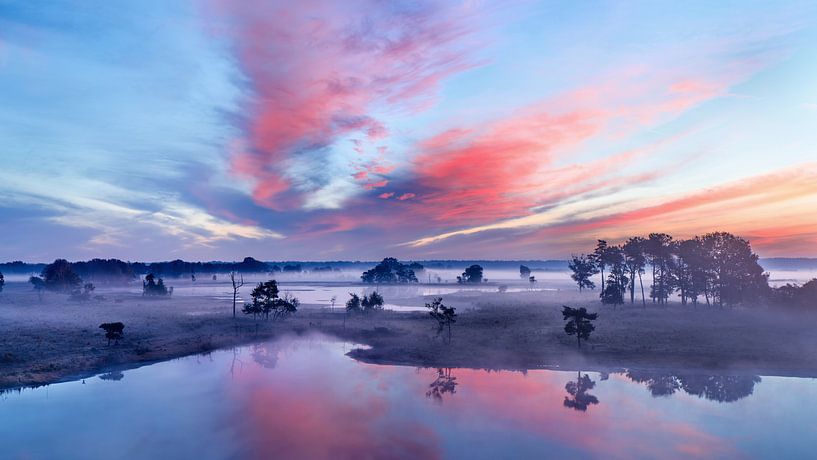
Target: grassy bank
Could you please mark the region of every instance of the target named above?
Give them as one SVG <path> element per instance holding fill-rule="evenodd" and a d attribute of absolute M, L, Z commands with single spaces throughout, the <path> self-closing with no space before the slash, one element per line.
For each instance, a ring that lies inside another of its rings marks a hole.
<path fill-rule="evenodd" d="M 437 336 L 435 323 L 424 312 L 402 313 L 383 312 L 373 316 L 346 317 L 341 309 L 329 310 L 305 305 L 298 314 L 282 322 L 258 321 L 242 315 L 234 321 L 227 303 L 207 296 L 178 296 L 163 300 L 147 299 L 132 290 L 98 290 L 107 300 L 97 303 L 74 303 L 57 294 L 47 295 L 41 303 L 24 283 L 9 283 L 0 298 L 0 388 L 36 385 L 84 377 L 112 367 L 129 367 L 253 342 L 291 333 L 322 332 L 371 347 L 352 350 L 351 357 L 369 362 L 431 367 L 513 368 L 554 368 L 610 371 L 631 368 L 749 373 L 767 375 L 796 375 L 817 376 L 817 355 L 811 352 L 817 347 L 816 316 L 795 316 L 767 310 L 695 309 L 678 305 L 612 308 L 599 305 L 592 294 L 581 297 L 570 292 L 465 293 L 446 296 L 446 302 L 457 306 L 459 314 L 450 343 L 442 336 Z M 576 347 L 575 338 L 564 335 L 560 308 L 562 304 L 587 306 L 600 313 L 595 332 L 580 352 Z M 109 347 L 98 324 L 117 320 L 125 323 L 125 339 Z M 421 306 L 425 298 L 401 299 Z"/>

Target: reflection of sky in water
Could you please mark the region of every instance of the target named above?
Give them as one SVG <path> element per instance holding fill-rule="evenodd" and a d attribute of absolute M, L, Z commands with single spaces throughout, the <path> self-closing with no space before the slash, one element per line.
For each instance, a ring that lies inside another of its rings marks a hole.
<path fill-rule="evenodd" d="M 743 381 L 732 378 L 640 374 L 638 384 L 623 374 L 581 373 L 595 384 L 585 392 L 598 400 L 584 411 L 565 406 L 566 388 L 578 380 L 577 372 L 533 371 L 522 373 L 456 369 L 444 370 L 369 365 L 356 362 L 342 355 L 352 346 L 319 338 L 301 339 L 255 345 L 172 361 L 99 377 L 1 396 L 0 450 L 2 458 L 357 458 L 361 457 L 424 458 L 807 458 L 812 454 L 817 433 L 813 420 L 817 383 L 809 379 L 746 376 Z M 653 397 L 647 385 L 679 386 L 672 395 Z M 700 397 L 686 392 L 687 387 L 694 392 L 707 387 Z"/>

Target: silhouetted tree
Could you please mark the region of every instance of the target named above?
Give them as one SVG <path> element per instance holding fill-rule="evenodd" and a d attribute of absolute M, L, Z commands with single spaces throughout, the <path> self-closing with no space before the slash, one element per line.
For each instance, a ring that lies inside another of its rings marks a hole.
<path fill-rule="evenodd" d="M 365 272 L 361 275 L 361 280 L 365 283 L 414 283 L 418 282 L 415 272 L 407 265 L 400 263 L 396 258 L 386 258 L 372 269 Z"/>
<path fill-rule="evenodd" d="M 597 397 L 588 393 L 587 392 L 595 387 L 595 383 L 587 374 L 583 375 L 578 371 L 578 376 L 576 381 L 570 381 L 565 385 L 565 389 L 568 393 L 563 402 L 564 407 L 571 408 L 578 411 L 586 411 L 590 405 L 595 405 L 599 403 Z"/>
<path fill-rule="evenodd" d="M 593 289 L 595 288 L 595 284 L 590 278 L 599 272 L 592 260 L 591 260 L 583 254 L 579 256 L 573 255 L 571 261 L 567 264 L 572 272 L 571 277 L 577 284 L 580 292 L 585 288 Z"/>
<path fill-rule="evenodd" d="M 663 233 L 650 233 L 645 243 L 645 252 L 652 267 L 652 276 L 653 282 L 651 288 L 651 297 L 654 302 L 665 303 L 673 290 L 673 282 L 670 267 L 672 259 L 673 240 L 670 235 Z"/>
<path fill-rule="evenodd" d="M 355 293 L 350 293 L 350 299 L 346 303 L 346 312 L 351 314 L 362 313 L 362 303 L 361 299 L 359 295 Z"/>
<path fill-rule="evenodd" d="M 747 300 L 756 300 L 769 294 L 768 277 L 758 263 L 758 256 L 752 252 L 750 245 L 746 240 L 724 232 L 715 232 L 704 235 L 701 239 L 703 247 L 710 261 L 713 278 L 712 294 L 717 305 L 734 305 Z"/>
<path fill-rule="evenodd" d="M 812 279 L 801 286 L 797 284 L 788 283 L 773 290 L 772 293 L 772 299 L 775 303 L 786 307 L 813 308 L 817 307 L 817 279 Z"/>
<path fill-rule="evenodd" d="M 524 265 L 520 265 L 519 270 L 520 274 L 520 278 L 524 280 L 529 278 L 531 272 L 530 268 Z"/>
<path fill-rule="evenodd" d="M 236 272 L 232 271 L 229 276 L 231 281 L 232 291 L 233 318 L 236 318 L 236 309 L 237 299 L 240 288 L 244 286 L 243 273 L 237 281 L 236 276 Z"/>
<path fill-rule="evenodd" d="M 284 319 L 292 314 L 296 313 L 300 305 L 300 301 L 290 293 L 286 292 L 283 297 L 276 300 L 274 304 L 274 314 L 273 319 Z"/>
<path fill-rule="evenodd" d="M 600 295 L 602 303 L 608 304 L 619 305 L 624 303 L 624 295 L 628 286 L 627 267 L 626 267 L 624 254 L 620 246 L 611 246 L 606 249 L 605 255 L 606 263 L 610 268 L 606 282 Z"/>
<path fill-rule="evenodd" d="M 76 301 L 86 301 L 90 300 L 95 287 L 93 283 L 85 283 L 82 290 L 76 288 L 71 294 L 70 299 Z"/>
<path fill-rule="evenodd" d="M 368 296 L 364 295 L 360 302 L 364 313 L 369 313 L 383 310 L 384 299 L 376 290 L 370 294 Z"/>
<path fill-rule="evenodd" d="M 633 237 L 628 239 L 622 247 L 625 265 L 629 273 L 630 287 L 630 293 L 631 303 L 634 303 L 635 291 L 635 277 L 637 276 L 639 281 L 642 298 L 642 305 L 646 307 L 644 288 L 643 287 L 642 274 L 644 274 L 646 263 L 646 239 L 639 237 Z"/>
<path fill-rule="evenodd" d="M 276 300 L 278 299 L 279 289 L 275 280 L 268 280 L 270 281 L 258 283 L 251 293 L 251 303 L 246 303 L 242 311 L 246 314 L 252 314 L 254 318 L 261 316 L 268 320 L 270 313 L 276 309 Z"/>
<path fill-rule="evenodd" d="M 456 387 L 458 384 L 456 381 L 456 377 L 452 375 L 452 368 L 437 368 L 437 378 L 429 385 L 429 389 L 426 393 L 427 398 L 433 398 L 437 403 L 442 403 L 445 394 L 450 394 L 452 395 L 456 393 Z"/>
<path fill-rule="evenodd" d="M 604 271 L 608 263 L 608 243 L 604 240 L 597 240 L 597 245 L 592 254 L 590 254 L 589 258 L 593 264 L 597 267 L 598 271 L 601 275 L 601 286 L 603 292 L 605 285 L 605 278 Z"/>
<path fill-rule="evenodd" d="M 447 326 L 448 330 L 449 343 L 451 339 L 451 326 L 456 320 L 455 308 L 446 306 L 442 302 L 442 298 L 438 297 L 438 298 L 433 299 L 432 303 L 426 303 L 425 306 L 429 311 L 430 316 L 438 323 L 438 331 L 437 329 L 438 336 Z"/>
<path fill-rule="evenodd" d="M 164 283 L 163 279 L 159 278 L 157 279 L 151 272 L 145 276 L 143 283 L 143 296 L 166 296 L 170 294 L 170 292 Z"/>
<path fill-rule="evenodd" d="M 29 277 L 29 283 L 33 284 L 33 289 L 37 292 L 38 298 L 41 302 L 42 301 L 44 290 L 45 292 L 45 284 L 44 280 L 40 277 L 34 276 Z"/>
<path fill-rule="evenodd" d="M 4 277 L 1 271 L 0 273 L 0 292 L 2 292 L 4 287 L 5 281 Z"/>
<path fill-rule="evenodd" d="M 118 284 L 123 285 L 132 282 L 136 277 L 131 264 L 117 259 L 100 259 L 96 258 L 88 261 L 82 261 L 71 263 L 71 269 L 80 277 L 84 280 L 91 281 L 97 284 Z"/>
<path fill-rule="evenodd" d="M 475 264 L 466 268 L 461 277 L 458 277 L 458 281 L 461 283 L 481 283 L 483 280 L 483 268 L 479 265 Z"/>
<path fill-rule="evenodd" d="M 598 313 L 588 313 L 585 307 L 575 309 L 564 305 L 562 313 L 565 321 L 567 321 L 564 329 L 567 335 L 576 335 L 578 348 L 581 348 L 581 339 L 587 340 L 592 332 L 595 328 L 592 322 L 598 318 Z"/>
<path fill-rule="evenodd" d="M 49 290 L 65 292 L 70 292 L 79 286 L 82 281 L 80 277 L 73 271 L 69 262 L 63 259 L 58 259 L 46 266 L 42 271 L 41 276 L 45 284 L 45 288 Z"/>

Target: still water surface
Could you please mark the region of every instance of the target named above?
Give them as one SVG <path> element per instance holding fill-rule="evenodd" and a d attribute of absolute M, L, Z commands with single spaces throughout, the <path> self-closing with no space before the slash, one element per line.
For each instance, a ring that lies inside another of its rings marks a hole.
<path fill-rule="evenodd" d="M 121 372 L 111 372 L 88 379 L 0 395 L 0 458 L 49 459 L 191 458 L 206 459 L 281 458 L 488 458 L 814 458 L 817 446 L 817 382 L 812 379 L 723 375 L 699 375 L 681 372 L 612 374 L 539 370 L 521 372 L 456 369 L 424 369 L 363 364 L 344 356 L 354 345 L 319 336 L 284 339 L 165 362 Z"/>

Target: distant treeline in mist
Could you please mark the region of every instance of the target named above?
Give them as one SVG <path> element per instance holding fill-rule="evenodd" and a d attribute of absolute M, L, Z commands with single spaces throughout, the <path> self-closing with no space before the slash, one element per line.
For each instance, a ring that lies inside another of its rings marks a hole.
<path fill-rule="evenodd" d="M 370 267 L 379 261 L 293 261 L 265 262 L 249 257 L 240 262 L 213 261 L 209 262 L 193 262 L 178 260 L 159 262 L 133 262 L 116 259 L 94 259 L 87 261 L 72 262 L 71 267 L 82 278 L 110 276 L 114 277 L 135 276 L 153 273 L 158 276 L 171 277 L 189 276 L 191 274 L 210 274 L 227 273 L 232 271 L 248 273 L 255 272 L 325 272 L 348 269 L 356 271 Z M 465 265 L 477 264 L 497 270 L 517 270 L 520 263 L 529 266 L 532 271 L 567 271 L 567 260 L 522 260 L 508 261 L 486 260 L 453 260 L 438 260 L 418 261 L 427 269 L 460 269 Z M 0 272 L 11 274 L 39 274 L 46 267 L 47 263 L 28 263 L 20 261 L 0 263 Z"/>

